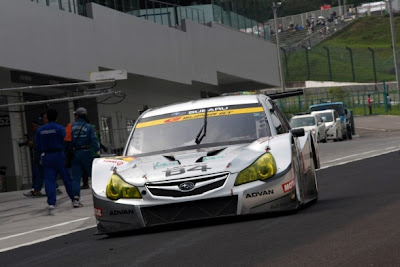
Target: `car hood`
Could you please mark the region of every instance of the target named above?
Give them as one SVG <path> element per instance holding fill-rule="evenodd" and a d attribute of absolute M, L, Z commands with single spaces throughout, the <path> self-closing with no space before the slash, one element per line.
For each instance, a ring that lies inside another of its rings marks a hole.
<path fill-rule="evenodd" d="M 107 174 L 107 183 L 112 172 L 118 173 L 126 181 L 134 185 L 142 185 L 149 182 L 157 182 L 178 179 L 186 177 L 193 177 L 224 172 L 237 173 L 250 165 L 262 155 L 268 151 L 274 156 L 278 169 L 278 173 L 286 169 L 291 162 L 291 155 L 290 140 L 286 134 L 281 136 L 261 138 L 251 143 L 230 145 L 217 146 L 166 153 L 142 157 L 127 156 L 96 159 L 93 164 L 93 175 L 94 179 Z"/>

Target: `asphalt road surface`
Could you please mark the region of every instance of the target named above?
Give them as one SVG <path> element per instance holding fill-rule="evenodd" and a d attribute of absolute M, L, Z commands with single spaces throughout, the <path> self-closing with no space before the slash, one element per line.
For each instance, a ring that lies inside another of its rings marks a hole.
<path fill-rule="evenodd" d="M 318 202 L 295 213 L 287 213 L 272 215 L 250 216 L 220 220 L 211 220 L 136 231 L 127 235 L 111 238 L 104 235 L 94 235 L 95 229 L 88 225 L 88 229 L 29 245 L 5 251 L 0 254 L 0 266 L 195 266 L 387 266 L 400 266 L 400 172 L 399 129 L 375 128 L 366 127 L 358 129 L 358 136 L 350 141 L 320 144 L 321 161 L 326 168 L 318 171 L 320 197 Z M 5 218 L 0 215 L 1 220 L 8 220 L 6 225 L 0 222 L 0 226 L 12 232 L 10 224 L 14 223 L 14 217 Z M 0 243 L 12 242 L 12 238 L 3 233 L 0 237 Z M 68 220 L 83 218 L 76 215 Z M 381 120 L 377 116 L 368 120 Z M 35 225 L 36 229 L 46 225 Z M 52 231 L 49 227 L 42 231 Z M 5 231 L 0 228 L 0 234 Z"/>

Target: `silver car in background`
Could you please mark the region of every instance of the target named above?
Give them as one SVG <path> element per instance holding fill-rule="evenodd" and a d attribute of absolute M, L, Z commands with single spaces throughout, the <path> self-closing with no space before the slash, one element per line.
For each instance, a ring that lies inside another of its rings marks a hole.
<path fill-rule="evenodd" d="M 327 109 L 329 110 L 318 111 L 314 111 L 310 113 L 312 114 L 319 115 L 323 120 L 325 122 L 326 128 L 327 138 L 328 140 L 341 141 L 343 140 L 343 136 L 342 125 L 340 118 L 336 110 L 332 109 Z"/>
<path fill-rule="evenodd" d="M 304 115 L 299 115 L 293 116 L 290 120 L 290 126 L 295 129 L 296 128 L 302 128 L 306 131 L 310 131 L 313 135 L 314 136 L 314 140 L 319 143 L 320 142 L 326 143 L 327 141 L 327 137 L 325 123 L 321 117 L 317 114 L 306 114 Z"/>

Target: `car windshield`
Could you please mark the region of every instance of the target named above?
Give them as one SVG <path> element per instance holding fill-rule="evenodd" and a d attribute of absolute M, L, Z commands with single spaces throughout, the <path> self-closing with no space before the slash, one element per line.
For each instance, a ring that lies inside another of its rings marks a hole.
<path fill-rule="evenodd" d="M 314 126 L 316 123 L 314 117 L 305 117 L 301 118 L 292 118 L 290 121 L 290 125 L 292 128 L 303 127 L 310 126 Z"/>
<path fill-rule="evenodd" d="M 333 118 L 332 113 L 328 112 L 323 112 L 325 113 L 319 113 L 319 114 L 324 121 L 327 122 L 332 122 L 333 120 Z"/>
<path fill-rule="evenodd" d="M 196 138 L 203 127 L 205 123 L 205 108 L 198 110 L 194 110 L 178 112 L 140 119 L 137 124 L 129 141 L 128 148 L 126 154 L 131 155 L 159 152 L 172 149 L 177 149 L 190 146 L 196 146 Z M 208 108 L 207 113 L 207 120 L 206 131 L 201 141 L 201 145 L 219 144 L 233 142 L 250 142 L 262 137 L 269 136 L 270 132 L 266 119 L 263 107 L 259 105 L 249 105 L 231 106 Z"/>
<path fill-rule="evenodd" d="M 310 108 L 310 111 L 318 111 L 332 109 L 336 110 L 339 115 L 340 116 L 344 115 L 344 108 L 342 104 L 325 104 L 321 105 L 317 105 Z"/>

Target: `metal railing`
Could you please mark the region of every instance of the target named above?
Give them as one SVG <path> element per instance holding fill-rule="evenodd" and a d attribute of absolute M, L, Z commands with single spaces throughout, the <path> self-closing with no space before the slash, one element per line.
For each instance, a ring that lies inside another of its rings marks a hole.
<path fill-rule="evenodd" d="M 145 6 L 135 11 L 137 12 L 136 16 L 144 18 L 163 25 L 167 25 L 171 27 L 179 27 L 181 19 L 188 19 L 201 24 L 206 24 L 205 12 L 203 10 L 191 7 L 181 6 L 173 4 L 163 2 L 155 0 L 147 0 L 143 2 Z"/>
<path fill-rule="evenodd" d="M 204 10 L 191 7 L 181 6 L 155 0 L 146 0 L 142 1 L 136 0 L 31 0 L 29 1 L 44 5 L 68 12 L 84 16 L 88 16 L 87 7 L 87 3 L 95 3 L 121 12 L 151 20 L 156 23 L 173 27 L 179 26 L 182 19 L 188 19 L 202 24 L 206 24 L 205 14 Z"/>
<path fill-rule="evenodd" d="M 320 88 L 315 92 L 307 91 L 304 96 L 294 97 L 276 100 L 278 105 L 288 118 L 289 118 L 296 114 L 309 111 L 309 106 L 316 104 L 327 102 L 343 102 L 348 109 L 352 111 L 355 116 L 362 116 L 369 115 L 369 110 L 367 100 L 369 94 L 372 101 L 372 114 L 377 115 L 400 115 L 400 90 L 395 89 L 395 85 L 393 85 L 384 84 L 370 90 L 363 87 L 366 85 L 354 86 L 348 86 L 349 88 L 344 89 L 340 87 Z M 390 95 L 390 101 L 389 103 L 387 96 Z"/>
<path fill-rule="evenodd" d="M 335 7 L 325 10 L 317 10 L 296 15 L 278 18 L 277 21 L 281 46 L 288 51 L 297 51 L 305 47 L 309 48 L 314 46 L 322 41 L 331 35 L 335 33 L 355 20 L 358 16 L 355 9 L 350 5 L 345 5 L 347 6 Z M 275 28 L 275 24 L 274 20 L 269 20 L 268 23 L 273 30 Z M 276 33 L 272 32 L 271 37 L 272 42 L 276 42 Z"/>

